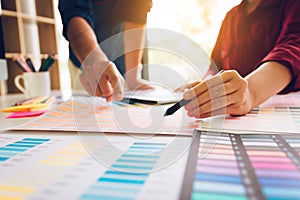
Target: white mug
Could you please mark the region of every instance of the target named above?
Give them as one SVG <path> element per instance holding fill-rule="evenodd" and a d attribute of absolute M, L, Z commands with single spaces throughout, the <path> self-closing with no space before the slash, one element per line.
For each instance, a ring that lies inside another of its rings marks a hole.
<path fill-rule="evenodd" d="M 30 98 L 38 96 L 49 96 L 51 91 L 51 86 L 49 70 L 45 72 L 25 72 L 21 75 L 16 76 L 14 80 L 16 87 L 24 94 L 26 98 Z M 23 87 L 20 83 L 21 78 L 23 81 L 24 85 Z"/>

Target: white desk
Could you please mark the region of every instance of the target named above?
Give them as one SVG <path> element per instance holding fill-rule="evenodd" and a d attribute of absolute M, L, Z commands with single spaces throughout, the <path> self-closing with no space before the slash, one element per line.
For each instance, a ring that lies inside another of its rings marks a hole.
<path fill-rule="evenodd" d="M 6 116 L 11 113 L 6 113 L 0 112 L 0 130 L 3 130 L 9 128 L 14 127 L 21 124 L 26 122 L 32 118 L 28 118 L 10 119 L 5 119 Z M 0 109 L 11 106 L 12 104 L 25 98 L 23 94 L 8 94 L 10 95 L 1 96 L 0 99 Z"/>
<path fill-rule="evenodd" d="M 27 122 L 33 119 L 32 117 L 15 119 L 8 119 L 4 118 L 10 113 L 6 113 L 0 112 L 0 130 L 3 130 L 17 126 Z M 25 99 L 25 96 L 21 93 L 17 93 L 15 94 L 8 94 L 1 96 L 0 97 L 0 109 L 11 106 L 14 103 L 21 100 Z M 53 92 L 52 90 L 52 95 L 58 96 L 62 96 L 62 99 L 66 99 L 70 97 L 71 96 L 71 92 L 69 91 L 64 91 L 54 90 Z"/>

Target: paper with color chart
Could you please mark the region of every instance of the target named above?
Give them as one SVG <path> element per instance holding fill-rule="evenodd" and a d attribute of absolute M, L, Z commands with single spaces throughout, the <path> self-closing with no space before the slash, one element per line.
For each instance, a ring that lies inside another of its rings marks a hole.
<path fill-rule="evenodd" d="M 62 104 L 56 109 L 49 112 L 37 119 L 18 127 L 15 127 L 16 130 L 43 130 L 66 131 L 71 131 L 108 132 L 131 133 L 156 134 L 192 135 L 194 129 L 199 126 L 199 121 L 192 118 L 187 117 L 184 109 L 180 109 L 174 114 L 165 118 L 163 115 L 168 106 L 163 106 L 159 105 L 155 106 L 136 106 L 123 103 L 122 102 L 106 103 L 104 99 L 96 97 L 74 97 L 74 98 Z"/>
<path fill-rule="evenodd" d="M 217 116 L 201 120 L 199 130 L 207 130 L 236 133 L 262 133 L 266 132 L 281 133 L 300 133 L 300 93 L 292 93 L 287 95 L 278 95 L 274 96 L 257 108 L 254 109 L 250 112 L 244 116 L 239 117 L 231 116 Z"/>
<path fill-rule="evenodd" d="M 300 198 L 300 136 L 295 134 L 276 135 L 271 133 L 259 135 L 243 134 L 244 135 L 234 134 L 230 134 L 208 133 L 202 132 L 196 135 L 190 148 L 189 156 L 180 200 L 181 199 L 276 199 L 295 200 Z"/>
<path fill-rule="evenodd" d="M 187 155 L 187 149 L 190 143 L 191 137 L 173 137 L 167 136 L 143 137 L 139 136 L 131 137 L 124 134 L 111 134 L 105 135 L 100 133 L 94 134 L 88 133 L 80 137 L 75 133 L 69 133 L 65 134 L 61 132 L 51 133 L 33 134 L 25 131 L 21 134 L 1 133 L 0 140 L 0 199 L 41 199 L 45 200 L 62 199 L 124 199 L 178 199 L 182 182 Z"/>

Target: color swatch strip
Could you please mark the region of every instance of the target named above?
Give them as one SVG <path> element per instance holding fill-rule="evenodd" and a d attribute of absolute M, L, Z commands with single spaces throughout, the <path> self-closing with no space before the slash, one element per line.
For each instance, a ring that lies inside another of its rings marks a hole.
<path fill-rule="evenodd" d="M 46 142 L 50 141 L 50 139 L 32 138 L 25 138 L 23 139 L 10 144 L 8 144 L 2 147 L 0 147 L 0 163 L 5 161 L 19 154 L 20 153 L 22 153 Z"/>
<path fill-rule="evenodd" d="M 266 199 L 300 199 L 300 190 L 299 192 L 300 184 L 300 173 L 299 156 L 294 154 L 293 148 L 279 135 L 261 135 L 258 137 L 253 138 L 245 135 L 246 136 L 241 136 L 241 138 L 253 167 Z M 293 136 L 295 140 L 298 137 Z"/>
<path fill-rule="evenodd" d="M 147 179 L 150 173 L 153 169 L 166 145 L 165 143 L 154 143 L 140 142 L 136 142 L 131 145 L 127 151 L 123 154 L 112 164 L 110 169 L 105 172 L 88 190 L 87 192 L 82 195 L 80 199 L 89 200 L 99 199 L 103 199 L 114 200 L 114 199 L 123 200 L 135 199 L 139 193 Z"/>
<path fill-rule="evenodd" d="M 239 200 L 246 199 L 300 199 L 300 135 L 259 135 L 211 134 L 208 132 L 199 133 L 193 136 L 196 138 L 191 146 L 181 195 L 181 199 L 235 199 Z"/>

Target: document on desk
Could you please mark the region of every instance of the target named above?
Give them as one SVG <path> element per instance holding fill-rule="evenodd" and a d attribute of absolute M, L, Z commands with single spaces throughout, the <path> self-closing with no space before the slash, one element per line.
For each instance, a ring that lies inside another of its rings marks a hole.
<path fill-rule="evenodd" d="M 191 137 L 162 136 L 148 137 L 131 137 L 124 134 L 98 134 L 87 133 L 81 138 L 75 133 L 49 133 L 33 134 L 29 131 L 22 134 L 0 133 L 0 199 L 42 199 L 46 200 L 61 199 L 155 199 L 179 199 L 179 195 L 183 177 L 187 155 L 187 149 L 191 141 Z"/>
<path fill-rule="evenodd" d="M 201 120 L 199 130 L 206 130 L 226 132 L 237 133 L 264 133 L 268 132 L 279 133 L 300 133 L 300 93 L 292 93 L 287 95 L 278 95 L 274 96 L 257 108 L 254 109 L 250 112 L 244 116 L 218 116 L 205 119 Z"/>
<path fill-rule="evenodd" d="M 163 115 L 168 106 L 157 105 L 153 106 L 141 105 L 134 105 L 126 104 L 121 102 L 107 103 L 104 99 L 96 97 L 72 97 L 74 98 L 64 103 L 54 110 L 50 111 L 41 117 L 37 119 L 18 127 L 15 127 L 16 130 L 44 130 L 86 132 L 84 131 L 95 132 L 113 132 L 126 133 L 159 134 L 188 135 L 192 135 L 194 129 L 199 127 L 199 120 L 196 120 L 187 116 L 184 109 L 182 109 L 173 115 L 167 117 L 163 117 Z"/>

